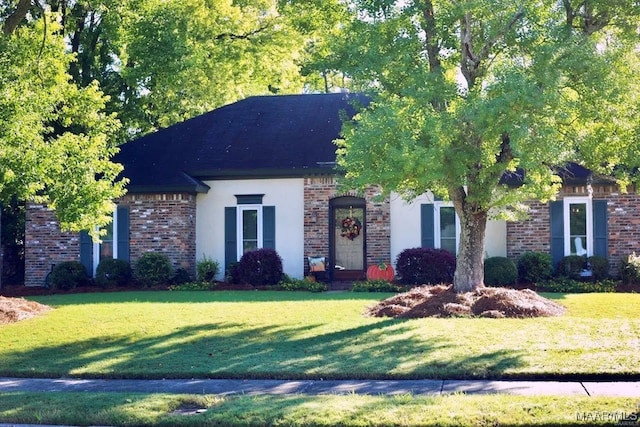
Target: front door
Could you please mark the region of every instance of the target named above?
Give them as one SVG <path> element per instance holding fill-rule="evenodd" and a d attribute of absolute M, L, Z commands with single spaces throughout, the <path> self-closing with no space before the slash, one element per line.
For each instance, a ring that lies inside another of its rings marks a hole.
<path fill-rule="evenodd" d="M 353 197 L 339 197 L 331 201 L 330 208 L 331 215 L 330 228 L 330 261 L 329 265 L 333 272 L 333 279 L 338 281 L 345 280 L 363 280 L 366 276 L 366 250 L 365 203 L 364 199 Z"/>

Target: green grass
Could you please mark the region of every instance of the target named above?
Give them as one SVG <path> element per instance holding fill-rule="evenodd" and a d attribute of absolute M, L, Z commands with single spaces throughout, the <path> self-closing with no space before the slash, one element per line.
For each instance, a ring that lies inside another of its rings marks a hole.
<path fill-rule="evenodd" d="M 363 310 L 386 296 L 382 294 L 269 292 L 123 292 L 111 293 L 60 295 L 33 298 L 56 308 L 42 316 L 14 324 L 0 326 L 0 376 L 144 378 L 448 378 L 569 377 L 587 375 L 640 376 L 640 294 L 548 294 L 567 307 L 567 314 L 557 318 L 520 319 L 426 319 L 404 320 L 364 317 Z"/>
<path fill-rule="evenodd" d="M 545 396 L 467 395 L 421 396 L 404 395 L 391 397 L 351 395 L 304 396 L 300 395 L 285 397 L 263 396 L 220 397 L 200 395 L 132 394 L 107 393 L 97 394 L 75 393 L 0 393 L 0 419 L 4 422 L 79 425 L 146 426 L 356 426 L 509 426 L 525 425 L 530 426 L 611 425 L 627 417 L 631 420 L 638 416 L 638 401 L 626 398 L 553 397 Z M 206 413 L 190 415 L 174 415 L 177 408 L 206 408 Z"/>

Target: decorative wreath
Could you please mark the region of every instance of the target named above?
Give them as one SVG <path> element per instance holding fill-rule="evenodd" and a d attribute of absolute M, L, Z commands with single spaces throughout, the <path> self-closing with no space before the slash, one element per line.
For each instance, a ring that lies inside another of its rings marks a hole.
<path fill-rule="evenodd" d="M 362 228 L 362 224 L 358 218 L 351 216 L 344 218 L 341 222 L 341 236 L 350 239 L 348 240 L 353 240 L 358 237 Z"/>

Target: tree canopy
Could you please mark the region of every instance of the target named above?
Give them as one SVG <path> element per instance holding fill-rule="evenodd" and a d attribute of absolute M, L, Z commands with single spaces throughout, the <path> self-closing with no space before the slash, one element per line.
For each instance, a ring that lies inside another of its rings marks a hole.
<path fill-rule="evenodd" d="M 407 198 L 429 191 L 452 201 L 461 222 L 457 270 L 453 283 L 459 292 L 483 285 L 483 260 L 486 219 L 496 214 L 509 218 L 523 202 L 534 199 L 544 201 L 554 197 L 560 187 L 556 168 L 575 161 L 597 172 L 615 176 L 623 186 L 633 178 L 629 173 L 640 162 L 636 154 L 640 147 L 638 111 L 639 80 L 638 35 L 640 3 L 626 0 L 518 0 L 514 1 L 476 0 L 406 0 L 355 0 L 350 3 L 354 18 L 332 45 L 321 66 L 344 72 L 353 80 L 355 89 L 371 92 L 373 103 L 357 117 L 357 125 L 345 126 L 344 138 L 339 144 L 339 163 L 346 171 L 347 186 L 380 185 L 384 193 L 398 192 Z M 502 179 L 505 173 L 516 173 L 523 179 L 520 186 L 507 186 Z"/>
<path fill-rule="evenodd" d="M 311 80 L 301 76 L 300 69 L 307 47 L 321 38 L 324 32 L 337 25 L 344 10 L 337 1 L 309 2 L 298 0 L 109 0 L 0 0 L 0 89 L 3 95 L 0 101 L 0 201 L 36 199 L 55 209 L 62 228 L 66 230 L 93 230 L 109 221 L 113 200 L 123 195 L 126 182 L 117 178 L 122 166 L 110 162 L 120 144 L 139 135 L 167 126 L 244 97 L 257 94 L 301 92 Z"/>
<path fill-rule="evenodd" d="M 301 68 L 309 46 L 321 40 L 326 32 L 338 25 L 345 13 L 336 0 L 313 2 L 297 0 L 247 0 L 241 2 L 222 0 L 46 0 L 46 6 L 60 21 L 60 33 L 67 39 L 68 53 L 78 58 L 70 64 L 70 72 L 75 83 L 83 88 L 97 81 L 102 91 L 108 96 L 107 111 L 117 113 L 122 124 L 120 142 L 156 130 L 251 95 L 279 93 L 299 93 L 316 79 L 301 75 Z M 21 10 L 20 5 L 34 0 L 20 0 L 14 10 L 14 15 Z M 32 6 L 30 15 L 38 15 L 38 8 Z"/>
<path fill-rule="evenodd" d="M 65 53 L 64 39 L 57 33 L 59 27 L 51 19 L 45 27 L 45 21 L 38 20 L 16 29 L 11 33 L 0 37 L 0 151 L 0 201 L 32 199 L 47 203 L 56 210 L 62 228 L 76 230 L 84 229 L 91 230 L 110 221 L 113 199 L 122 195 L 124 182 L 116 179 L 122 167 L 109 161 L 116 149 L 111 136 L 118 130 L 119 122 L 114 116 L 104 112 L 106 98 L 95 83 L 82 88 L 74 84 L 68 72 L 71 57 Z"/>

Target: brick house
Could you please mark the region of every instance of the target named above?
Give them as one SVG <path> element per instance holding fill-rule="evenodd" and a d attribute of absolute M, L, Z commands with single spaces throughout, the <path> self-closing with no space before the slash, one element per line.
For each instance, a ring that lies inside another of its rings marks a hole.
<path fill-rule="evenodd" d="M 40 286 L 52 264 L 67 260 L 80 260 L 91 273 L 102 258 L 111 257 L 126 259 L 132 263 L 147 251 L 162 252 L 170 258 L 175 267 L 182 267 L 194 274 L 197 261 L 205 256 L 217 260 L 223 267 L 238 260 L 244 251 L 258 247 L 275 248 L 282 258 L 285 273 L 300 278 L 308 272 L 308 257 L 325 257 L 333 280 L 350 280 L 364 277 L 367 266 L 382 261 L 389 263 L 404 249 L 419 246 L 440 247 L 456 251 L 459 225 L 451 204 L 436 200 L 427 192 L 409 204 L 396 195 L 377 202 L 375 186 L 361 197 L 352 193 L 340 193 L 336 181 L 334 140 L 340 136 L 341 115 L 353 116 L 356 105 L 368 102 L 362 96 L 350 94 L 324 94 L 250 97 L 125 144 L 114 160 L 125 165 L 123 175 L 129 179 L 128 194 L 115 202 L 114 220 L 101 244 L 92 242 L 86 233 L 60 233 L 53 213 L 44 206 L 31 204 L 27 209 L 25 245 L 25 285 Z M 613 259 L 627 254 L 637 247 L 637 222 L 632 213 L 638 201 L 634 193 L 620 196 L 610 182 L 594 181 L 588 171 L 578 168 L 565 175 L 567 184 L 557 203 L 549 206 L 533 203 L 531 220 L 515 223 L 489 221 L 485 256 L 516 256 L 530 250 L 553 252 L 555 258 L 575 250 L 576 237 L 588 255 L 605 253 Z M 361 226 L 357 233 L 345 235 L 342 225 L 344 218 L 357 219 Z"/>

